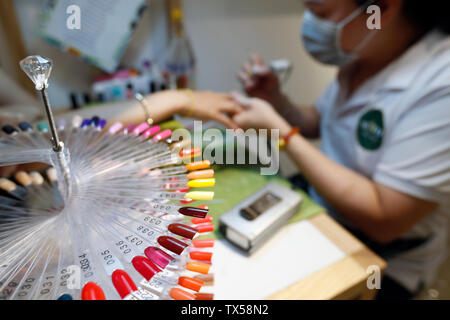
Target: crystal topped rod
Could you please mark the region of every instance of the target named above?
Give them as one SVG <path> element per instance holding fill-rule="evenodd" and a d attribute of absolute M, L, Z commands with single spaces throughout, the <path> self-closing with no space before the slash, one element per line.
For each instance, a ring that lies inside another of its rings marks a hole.
<path fill-rule="evenodd" d="M 40 91 L 44 104 L 46 113 L 48 120 L 52 137 L 53 150 L 56 152 L 61 152 L 63 149 L 63 143 L 59 139 L 52 111 L 46 90 L 48 86 L 48 79 L 52 70 L 52 61 L 53 60 L 36 55 L 34 56 L 29 56 L 20 61 L 20 66 L 21 68 L 33 82 L 35 85 L 36 90 Z"/>
<path fill-rule="evenodd" d="M 63 144 L 59 139 L 52 111 L 49 102 L 47 93 L 45 88 L 40 91 L 44 104 L 47 116 L 49 123 L 50 129 L 52 136 L 53 150 L 56 152 L 61 152 L 63 148 Z"/>
<path fill-rule="evenodd" d="M 51 132 L 52 138 L 53 149 L 56 153 L 60 168 L 65 184 L 60 184 L 67 199 L 69 198 L 72 192 L 71 174 L 68 163 L 69 163 L 69 159 L 64 151 L 64 144 L 59 139 L 51 107 L 49 101 L 46 89 L 48 86 L 48 79 L 52 70 L 52 61 L 53 60 L 36 55 L 32 56 L 29 56 L 20 61 L 20 67 L 34 83 L 36 90 L 40 91 L 44 104 Z"/>

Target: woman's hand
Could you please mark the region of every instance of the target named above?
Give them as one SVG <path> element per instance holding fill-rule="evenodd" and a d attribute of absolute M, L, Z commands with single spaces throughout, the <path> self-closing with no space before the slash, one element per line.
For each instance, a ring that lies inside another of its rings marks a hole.
<path fill-rule="evenodd" d="M 149 114 L 156 124 L 171 117 L 175 114 L 179 114 L 183 116 L 194 117 L 203 120 L 214 120 L 219 122 L 230 128 L 237 128 L 230 117 L 241 111 L 242 107 L 234 101 L 231 95 L 221 93 L 174 90 L 165 90 L 145 97 L 146 107 Z M 109 119 L 110 124 L 118 121 L 126 125 L 139 123 L 147 120 L 143 108 L 136 100 L 130 100 L 125 102 L 116 103 L 108 105 L 108 109 L 115 115 Z M 106 109 L 106 106 L 101 107 Z"/>
<path fill-rule="evenodd" d="M 266 65 L 261 57 L 257 54 L 253 54 L 244 64 L 241 70 L 238 74 L 238 78 L 242 84 L 244 89 L 248 96 L 262 99 L 267 101 L 273 105 L 277 106 L 282 95 L 278 78 L 276 74 Z"/>
<path fill-rule="evenodd" d="M 251 128 L 258 129 L 280 129 L 280 136 L 284 136 L 290 133 L 291 127 L 288 122 L 281 117 L 268 102 L 257 98 L 247 98 L 235 93 L 233 98 L 243 106 L 244 110 L 233 117 L 232 119 L 240 128 L 245 129 Z"/>
<path fill-rule="evenodd" d="M 219 122 L 230 128 L 237 128 L 237 126 L 230 118 L 243 110 L 241 106 L 234 100 L 232 96 L 228 94 L 209 92 L 210 91 L 184 92 L 182 91 L 178 93 L 185 95 L 188 100 L 184 104 L 182 108 L 183 110 L 180 114 L 184 116 L 194 117 L 200 120 L 214 120 Z"/>

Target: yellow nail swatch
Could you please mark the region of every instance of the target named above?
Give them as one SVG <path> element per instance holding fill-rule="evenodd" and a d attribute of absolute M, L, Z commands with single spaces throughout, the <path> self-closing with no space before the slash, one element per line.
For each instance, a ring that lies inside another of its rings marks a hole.
<path fill-rule="evenodd" d="M 193 191 L 191 192 L 187 192 L 185 196 L 187 198 L 194 200 L 212 200 L 214 196 L 214 192 L 210 191 Z"/>
<path fill-rule="evenodd" d="M 209 178 L 211 179 L 202 179 L 190 180 L 187 185 L 191 188 L 197 188 L 210 187 L 214 187 L 215 183 L 215 179 L 213 178 Z"/>

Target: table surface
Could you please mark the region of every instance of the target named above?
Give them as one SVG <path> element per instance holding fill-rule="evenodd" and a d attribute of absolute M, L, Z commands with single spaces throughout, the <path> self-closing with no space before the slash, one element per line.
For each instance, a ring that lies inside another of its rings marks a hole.
<path fill-rule="evenodd" d="M 274 299 L 293 300 L 302 299 L 315 300 L 344 299 L 372 299 L 377 291 L 367 289 L 366 281 L 370 275 L 367 271 L 367 268 L 372 265 L 378 266 L 382 273 L 386 267 L 386 262 L 368 248 L 361 242 L 325 213 L 310 218 L 309 221 L 311 223 L 346 254 L 346 257 L 327 267 L 268 297 L 268 299 Z"/>

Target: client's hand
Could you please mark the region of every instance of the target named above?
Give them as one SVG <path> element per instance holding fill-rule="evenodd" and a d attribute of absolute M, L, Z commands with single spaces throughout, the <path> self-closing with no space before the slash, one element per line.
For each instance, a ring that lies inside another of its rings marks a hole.
<path fill-rule="evenodd" d="M 166 90 L 145 97 L 146 104 L 148 105 L 148 111 L 153 120 L 157 123 L 165 120 L 176 114 L 184 116 L 197 118 L 201 120 L 214 120 L 219 122 L 230 128 L 237 128 L 236 124 L 234 124 L 230 117 L 241 111 L 242 107 L 228 94 L 190 91 Z M 119 121 L 126 125 L 141 122 L 145 120 L 142 106 L 134 100 L 130 100 L 124 111 L 118 113 L 113 117 L 109 119 L 110 124 Z M 121 108 L 127 103 L 116 103 Z M 115 107 L 111 105 L 110 109 Z"/>
<path fill-rule="evenodd" d="M 235 115 L 232 119 L 240 128 L 245 129 L 251 128 L 258 129 L 280 129 L 280 136 L 286 135 L 290 132 L 291 128 L 288 122 L 281 117 L 268 102 L 257 98 L 247 98 L 234 92 L 233 96 L 235 100 L 241 104 L 244 109 L 245 110 Z"/>
<path fill-rule="evenodd" d="M 230 118 L 243 110 L 241 106 L 228 94 L 209 92 L 210 91 L 185 92 L 181 91 L 180 93 L 185 95 L 188 99 L 186 103 L 184 103 L 182 112 L 180 114 L 182 115 L 196 118 L 200 120 L 214 120 L 219 122 L 230 128 L 237 128 L 237 126 Z"/>

